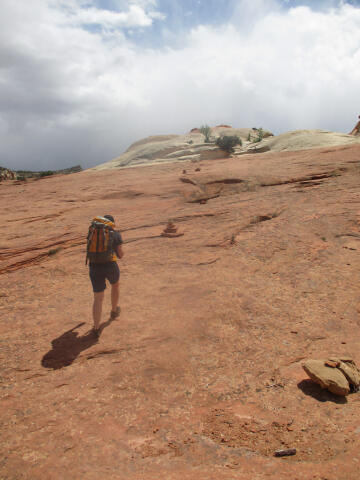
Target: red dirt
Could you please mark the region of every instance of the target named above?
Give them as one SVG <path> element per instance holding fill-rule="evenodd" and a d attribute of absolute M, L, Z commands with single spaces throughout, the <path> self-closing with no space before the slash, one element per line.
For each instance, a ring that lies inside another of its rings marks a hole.
<path fill-rule="evenodd" d="M 354 146 L 248 156 L 201 163 L 201 173 L 190 163 L 185 166 L 192 183 L 180 182 L 184 163 L 57 176 L 20 184 L 9 181 L 0 185 L 1 212 L 0 269 L 1 441 L 0 479 L 111 479 L 178 480 L 196 479 L 357 480 L 360 442 L 359 415 L 360 393 L 341 398 L 326 392 L 306 378 L 301 366 L 302 359 L 349 355 L 360 365 L 358 284 L 360 237 L 360 204 L 359 179 L 360 146 Z M 114 214 L 123 233 L 125 257 L 121 262 L 121 318 L 109 322 L 109 290 L 105 297 L 104 328 L 98 342 L 88 333 L 92 325 L 91 314 L 92 291 L 85 262 L 84 243 L 89 222 L 96 214 Z M 170 219 L 184 235 L 177 238 L 160 236 Z M 297 448 L 294 457 L 274 458 L 275 449 Z M 196 197 L 204 199 L 206 204 L 191 201 Z"/>

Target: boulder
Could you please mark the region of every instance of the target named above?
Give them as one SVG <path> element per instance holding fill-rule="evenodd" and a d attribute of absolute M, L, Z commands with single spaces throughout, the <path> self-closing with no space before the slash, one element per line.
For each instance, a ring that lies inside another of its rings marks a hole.
<path fill-rule="evenodd" d="M 312 380 L 320 385 L 324 389 L 328 390 L 336 395 L 345 396 L 350 393 L 350 387 L 349 383 L 347 379 L 343 373 L 339 368 L 334 368 L 326 365 L 326 361 L 322 360 L 307 360 L 302 366 L 305 371 Z"/>
<path fill-rule="evenodd" d="M 246 151 L 246 153 L 262 153 L 270 151 L 270 147 L 267 145 L 256 145 L 249 147 Z"/>
<path fill-rule="evenodd" d="M 360 384 L 360 372 L 354 361 L 350 358 L 346 357 L 339 358 L 331 358 L 330 360 L 338 363 L 337 368 L 344 374 L 350 385 L 351 391 L 358 391 Z"/>
<path fill-rule="evenodd" d="M 12 171 L 9 169 L 2 167 L 0 167 L 0 181 L 5 180 L 15 180 L 17 177 L 16 173 Z"/>

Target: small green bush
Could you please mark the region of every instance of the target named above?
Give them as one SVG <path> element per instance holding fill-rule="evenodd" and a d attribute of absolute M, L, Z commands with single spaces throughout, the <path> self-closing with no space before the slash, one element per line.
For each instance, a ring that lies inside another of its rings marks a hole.
<path fill-rule="evenodd" d="M 202 133 L 205 137 L 205 143 L 210 143 L 211 127 L 207 125 L 202 125 L 199 129 L 200 133 Z"/>
<path fill-rule="evenodd" d="M 63 247 L 56 247 L 58 248 L 50 249 L 48 252 L 48 256 L 51 256 L 56 254 L 63 249 L 61 248 Z"/>
<path fill-rule="evenodd" d="M 253 140 L 253 143 L 256 143 L 261 142 L 264 137 L 264 131 L 262 127 L 261 127 L 257 129 L 256 128 L 257 134 L 257 138 L 256 136 Z"/>
<path fill-rule="evenodd" d="M 242 145 L 242 139 L 237 136 L 229 136 L 223 135 L 225 136 L 221 136 L 216 139 L 216 145 L 223 150 L 229 153 L 231 153 L 234 151 L 234 147 L 237 145 Z"/>

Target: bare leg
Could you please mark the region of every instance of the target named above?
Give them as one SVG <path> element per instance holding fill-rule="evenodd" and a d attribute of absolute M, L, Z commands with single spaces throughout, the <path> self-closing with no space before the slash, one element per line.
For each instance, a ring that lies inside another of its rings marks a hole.
<path fill-rule="evenodd" d="M 114 313 L 117 309 L 119 301 L 119 286 L 120 286 L 119 282 L 116 283 L 111 285 L 111 298 L 112 310 Z"/>
<path fill-rule="evenodd" d="M 93 313 L 94 329 L 96 330 L 99 328 L 101 319 L 102 307 L 104 296 L 104 291 L 102 292 L 94 292 L 94 296 L 93 309 L 92 311 Z"/>

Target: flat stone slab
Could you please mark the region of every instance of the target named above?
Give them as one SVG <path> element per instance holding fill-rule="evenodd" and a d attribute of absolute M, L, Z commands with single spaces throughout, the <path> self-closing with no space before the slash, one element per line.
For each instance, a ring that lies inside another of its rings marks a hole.
<path fill-rule="evenodd" d="M 324 389 L 328 390 L 336 395 L 345 396 L 350 393 L 350 386 L 345 376 L 338 368 L 334 368 L 327 365 L 324 360 L 308 360 L 303 364 L 303 368 L 312 380 L 320 385 Z"/>

